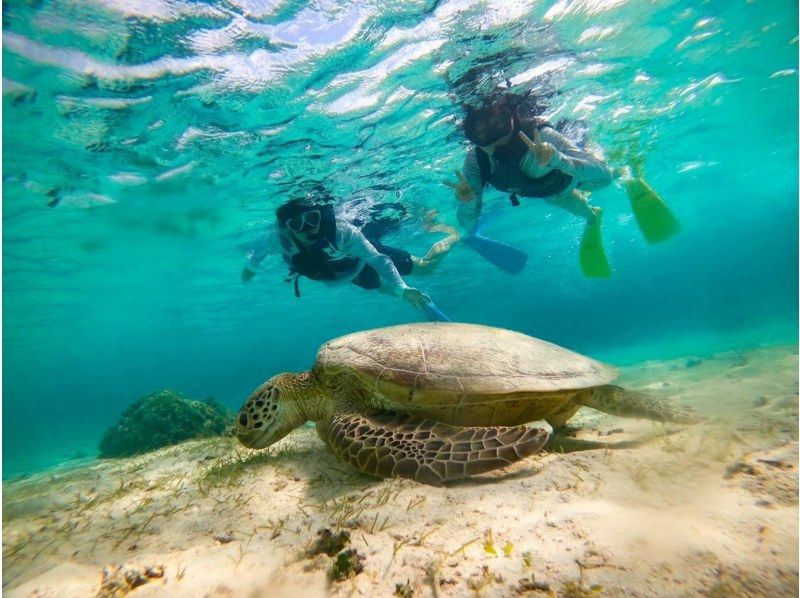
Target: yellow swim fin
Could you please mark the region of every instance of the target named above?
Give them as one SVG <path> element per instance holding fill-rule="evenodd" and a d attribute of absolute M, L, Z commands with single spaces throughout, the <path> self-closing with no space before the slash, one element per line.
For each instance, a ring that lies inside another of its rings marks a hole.
<path fill-rule="evenodd" d="M 680 229 L 680 223 L 663 200 L 643 179 L 640 164 L 635 163 L 633 168 L 634 172 L 634 178 L 626 182 L 626 189 L 631 205 L 634 216 L 647 242 L 652 244 L 663 242 L 678 233 Z"/>
<path fill-rule="evenodd" d="M 579 252 L 581 270 L 586 277 L 599 278 L 611 278 L 612 272 L 602 244 L 601 227 L 601 216 L 599 212 L 594 221 L 586 226 L 581 240 Z"/>

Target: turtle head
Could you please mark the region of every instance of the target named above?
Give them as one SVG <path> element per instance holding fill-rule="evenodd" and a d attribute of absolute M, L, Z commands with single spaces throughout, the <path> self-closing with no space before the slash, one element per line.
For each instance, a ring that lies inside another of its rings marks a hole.
<path fill-rule="evenodd" d="M 304 387 L 308 384 L 303 384 L 306 374 L 280 374 L 271 378 L 254 391 L 239 411 L 236 422 L 236 431 L 239 441 L 248 448 L 260 449 L 268 447 L 308 420 L 302 408 Z"/>

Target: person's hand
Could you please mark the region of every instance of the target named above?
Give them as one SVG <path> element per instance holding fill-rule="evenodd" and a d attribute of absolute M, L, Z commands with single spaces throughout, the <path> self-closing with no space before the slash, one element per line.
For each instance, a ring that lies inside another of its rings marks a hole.
<path fill-rule="evenodd" d="M 455 182 L 446 180 L 441 181 L 446 185 L 454 190 L 458 200 L 465 203 L 471 201 L 474 197 L 474 191 L 465 177 L 462 172 L 457 170 L 455 173 L 459 181 Z"/>
<path fill-rule="evenodd" d="M 532 156 L 534 160 L 534 165 L 529 165 L 529 171 L 531 166 L 539 177 L 553 169 L 551 163 L 558 152 L 556 148 L 551 144 L 547 142 L 542 142 L 538 129 L 533 130 L 534 139 L 532 140 L 521 130 L 519 134 L 520 138 L 528 148 L 528 155 Z"/>
<path fill-rule="evenodd" d="M 245 266 L 242 271 L 241 274 L 241 280 L 244 284 L 250 280 L 254 277 L 256 273 L 252 270 L 249 268 Z"/>
<path fill-rule="evenodd" d="M 427 295 L 417 288 L 407 287 L 403 292 L 403 299 L 409 302 L 418 310 L 423 308 L 432 301 Z"/>

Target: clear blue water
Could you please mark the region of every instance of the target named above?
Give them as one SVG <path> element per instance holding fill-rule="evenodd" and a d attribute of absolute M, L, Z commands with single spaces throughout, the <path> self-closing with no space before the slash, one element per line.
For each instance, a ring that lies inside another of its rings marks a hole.
<path fill-rule="evenodd" d="M 797 3 L 787 1 L 567 0 L 529 3 L 497 1 L 319 2 L 244 0 L 221 2 L 9 0 L 3 12 L 3 468 L 5 478 L 95 453 L 101 435 L 135 399 L 156 389 L 175 388 L 193 397 L 213 396 L 235 409 L 255 386 L 278 371 L 307 369 L 320 342 L 346 332 L 416 320 L 416 312 L 401 301 L 351 287 L 333 290 L 305 280 L 302 299 L 294 298 L 281 260 L 274 256 L 248 285 L 239 282 L 244 246 L 272 223 L 273 210 L 305 181 L 323 181 L 340 200 L 401 201 L 410 209 L 401 231 L 386 240 L 421 254 L 435 238 L 421 231 L 421 214 L 435 207 L 446 224 L 455 221 L 455 200 L 440 181 L 460 167 L 467 145 L 456 125 L 462 113 L 449 97 L 445 77 L 482 63 L 540 93 L 551 93 L 548 114 L 586 122 L 590 139 L 612 156 L 636 140 L 647 156 L 646 176 L 683 222 L 682 234 L 661 245 L 647 246 L 632 217 L 624 190 L 617 184 L 594 194 L 592 202 L 605 208 L 604 237 L 615 275 L 609 280 L 586 280 L 577 266 L 582 221 L 534 199 L 513 210 L 504 195 L 490 191 L 485 198 L 494 216 L 487 232 L 526 249 L 531 257 L 525 272 L 515 277 L 502 273 L 464 247 L 455 248 L 435 277 L 417 281 L 452 318 L 519 330 L 619 364 L 797 340 L 798 107 Z M 58 188 L 59 205 L 48 208 L 48 191 Z"/>

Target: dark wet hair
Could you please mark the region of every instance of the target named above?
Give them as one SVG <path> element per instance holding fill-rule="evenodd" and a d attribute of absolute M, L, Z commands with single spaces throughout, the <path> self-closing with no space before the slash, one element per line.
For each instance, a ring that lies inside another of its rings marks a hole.
<path fill-rule="evenodd" d="M 530 90 L 521 95 L 502 89 L 495 92 L 479 106 L 464 105 L 466 115 L 463 121 L 463 131 L 468 140 L 478 145 L 485 146 L 495 142 L 510 133 L 510 119 L 522 120 L 523 118 L 536 116 L 543 111 Z"/>
<path fill-rule="evenodd" d="M 289 200 L 277 208 L 276 213 L 276 218 L 280 226 L 285 226 L 288 220 L 296 216 L 304 213 L 316 207 L 316 205 L 314 201 L 308 198 L 297 198 Z"/>
<path fill-rule="evenodd" d="M 476 108 L 470 105 L 465 106 L 466 114 L 463 124 L 464 133 L 467 139 L 479 146 L 489 145 L 505 136 L 510 132 L 511 120 L 516 114 L 507 103 L 502 96 L 493 100 L 485 102 L 483 106 Z"/>
<path fill-rule="evenodd" d="M 276 209 L 276 216 L 279 226 L 285 226 L 287 221 L 296 216 L 315 209 L 323 209 L 330 205 L 332 211 L 335 201 L 327 189 L 323 184 L 316 182 L 309 182 L 305 181 L 298 184 L 299 186 L 292 194 L 296 196 L 284 203 Z"/>

